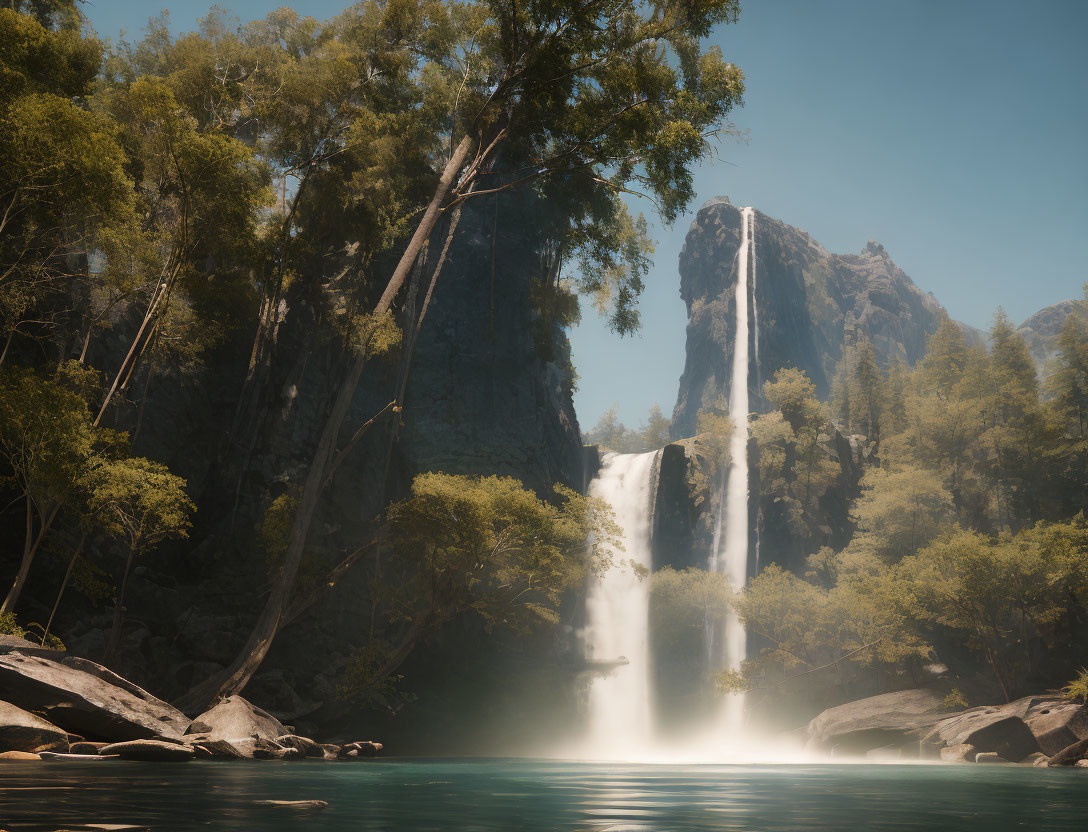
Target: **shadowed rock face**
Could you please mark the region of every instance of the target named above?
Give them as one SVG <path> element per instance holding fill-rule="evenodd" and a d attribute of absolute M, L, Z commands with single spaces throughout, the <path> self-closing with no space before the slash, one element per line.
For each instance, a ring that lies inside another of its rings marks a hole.
<path fill-rule="evenodd" d="M 1017 330 L 1026 342 L 1037 367 L 1043 368 L 1048 360 L 1054 357 L 1057 351 L 1057 340 L 1066 319 L 1078 306 L 1079 301 L 1065 300 L 1042 309 L 1024 321 Z"/>
<path fill-rule="evenodd" d="M 755 304 L 750 326 L 752 369 L 750 376 L 750 399 L 754 410 L 766 409 L 760 391 L 761 383 L 783 366 L 802 368 L 814 382 L 821 397 L 826 397 L 844 346 L 862 337 L 871 340 L 879 361 L 885 365 L 899 359 L 912 366 L 924 353 L 926 340 L 939 326 L 945 311 L 932 296 L 919 290 L 879 243 L 871 241 L 859 255 L 830 254 L 806 232 L 756 211 L 755 231 L 755 268 L 748 291 Z M 704 203 L 690 228 L 680 257 L 681 295 L 688 309 L 687 356 L 674 413 L 673 429 L 676 437 L 692 435 L 698 410 L 728 395 L 735 326 L 736 255 L 740 244 L 740 210 L 723 197 Z"/>

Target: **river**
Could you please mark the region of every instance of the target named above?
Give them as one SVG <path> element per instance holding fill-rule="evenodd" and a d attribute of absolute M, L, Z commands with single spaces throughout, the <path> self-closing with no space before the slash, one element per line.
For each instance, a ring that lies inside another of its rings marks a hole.
<path fill-rule="evenodd" d="M 742 830 L 746 832 L 880 832 L 884 830 L 1031 830 L 1037 832 L 1085 829 L 1088 822 L 1088 771 L 989 765 L 633 765 L 510 759 L 393 759 L 367 762 L 222 763 L 70 763 L 0 762 L 0 828 L 12 832 L 73 828 L 86 823 L 132 824 L 156 830 L 276 832 L 320 828 L 323 832 L 457 830 L 483 832 L 699 832 L 703 830 Z M 305 811 L 261 805 L 257 800 L 327 800 L 327 810 Z"/>

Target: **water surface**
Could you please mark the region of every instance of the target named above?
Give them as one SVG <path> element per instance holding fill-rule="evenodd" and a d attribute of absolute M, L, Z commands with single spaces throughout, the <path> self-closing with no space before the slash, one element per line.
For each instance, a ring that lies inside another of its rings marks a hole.
<path fill-rule="evenodd" d="M 442 759 L 323 763 L 60 763 L 0 762 L 0 830 L 53 830 L 82 823 L 143 824 L 154 830 L 239 830 L 266 832 L 321 828 L 322 832 L 460 830 L 475 832 L 695 832 L 723 830 L 750 832 L 833 832 L 897 830 L 1032 830 L 1042 832 L 1088 829 L 1088 771 L 1005 766 L 845 765 L 633 765 L 502 759 L 450 760 Z M 326 800 L 330 808 L 316 813 L 257 805 L 265 799 Z"/>

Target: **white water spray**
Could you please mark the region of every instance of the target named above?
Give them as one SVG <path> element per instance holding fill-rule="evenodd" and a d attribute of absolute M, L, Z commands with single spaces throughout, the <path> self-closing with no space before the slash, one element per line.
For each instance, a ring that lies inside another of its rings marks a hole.
<path fill-rule="evenodd" d="M 749 406 L 748 383 L 749 370 L 748 289 L 749 256 L 754 228 L 754 213 L 751 207 L 741 209 L 741 242 L 737 257 L 737 278 L 735 298 L 736 316 L 733 362 L 729 403 L 729 416 L 733 426 L 730 448 L 731 461 L 719 514 L 709 565 L 711 571 L 724 574 L 736 592 L 746 584 L 748 564 L 748 416 Z M 746 632 L 734 611 L 730 610 L 724 621 L 721 637 L 710 640 L 715 655 L 711 655 L 712 667 L 739 669 L 746 656 Z M 744 694 L 725 695 L 718 723 L 718 735 L 726 742 L 742 730 L 744 711 Z"/>
<path fill-rule="evenodd" d="M 652 745 L 649 631 L 649 577 L 637 575 L 636 568 L 652 569 L 651 535 L 651 472 L 658 451 L 639 454 L 609 454 L 604 457 L 601 469 L 589 488 L 590 495 L 609 501 L 624 532 L 625 551 L 615 552 L 613 565 L 600 577 L 591 581 L 586 602 L 586 658 L 599 669 L 589 689 L 587 753 L 594 758 L 625 759 L 645 755 Z"/>

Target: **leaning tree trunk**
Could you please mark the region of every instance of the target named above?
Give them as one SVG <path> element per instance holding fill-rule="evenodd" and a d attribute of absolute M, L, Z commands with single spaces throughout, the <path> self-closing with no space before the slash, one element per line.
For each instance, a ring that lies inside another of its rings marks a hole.
<path fill-rule="evenodd" d="M 68 565 L 42 636 L 41 643 L 44 647 L 51 630 L 52 624 L 54 620 L 63 596 L 68 585 L 76 563 L 82 554 L 88 533 L 84 531 Z"/>
<path fill-rule="evenodd" d="M 112 661 L 119 645 L 123 616 L 123 607 L 128 578 L 135 554 L 135 548 L 130 548 L 125 566 L 121 585 L 115 607 L 111 628 L 105 653 L 102 661 L 107 664 Z"/>
<path fill-rule="evenodd" d="M 313 518 L 319 504 L 329 466 L 335 458 L 340 432 L 348 413 L 366 362 L 366 344 L 369 334 L 354 360 L 347 377 L 339 388 L 333 407 L 320 436 L 300 496 L 286 552 L 264 608 L 240 653 L 228 668 L 192 689 L 180 702 L 184 707 L 199 708 L 211 704 L 220 696 L 227 696 L 240 692 L 257 670 L 270 648 L 291 598 L 296 576 Z M 475 139 L 467 135 L 454 150 L 442 173 L 434 194 L 412 238 L 402 255 L 372 315 L 375 320 L 386 314 L 433 230 L 468 156 L 476 147 Z"/>
<path fill-rule="evenodd" d="M 0 614 L 12 611 L 19 598 L 27 580 L 31 566 L 42 541 L 53 522 L 60 507 L 59 501 L 52 507 L 47 507 L 41 516 L 42 524 L 36 537 L 33 533 L 33 502 L 28 494 L 26 498 L 26 532 L 23 554 L 18 572 L 12 586 L 0 607 Z"/>

